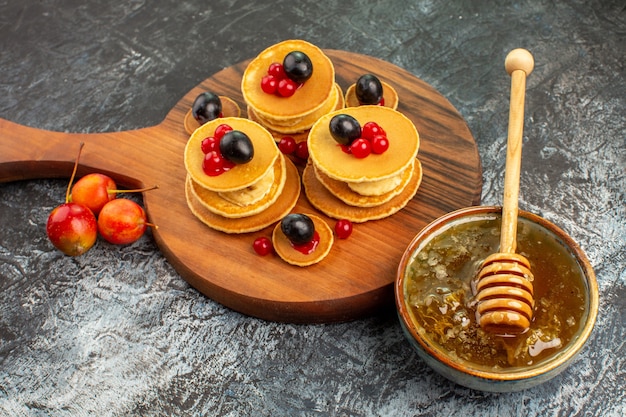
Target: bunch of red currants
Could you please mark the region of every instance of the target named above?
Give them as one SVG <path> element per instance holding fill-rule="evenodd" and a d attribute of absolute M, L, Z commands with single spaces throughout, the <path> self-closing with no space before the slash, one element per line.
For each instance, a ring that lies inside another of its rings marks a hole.
<path fill-rule="evenodd" d="M 123 192 L 138 192 L 150 190 L 158 187 L 135 190 L 118 190 L 116 184 L 113 179 L 106 175 L 98 173 L 89 174 L 83 177 L 72 186 L 78 162 L 78 157 L 67 189 L 65 202 L 53 209 L 47 220 L 46 231 L 49 239 L 55 247 L 67 255 L 72 256 L 77 256 L 86 252 L 95 244 L 98 233 L 107 241 L 114 244 L 129 244 L 139 239 L 143 234 L 148 226 L 157 227 L 147 221 L 146 213 L 140 205 L 130 199 L 122 198 L 117 198 L 117 194 Z"/>

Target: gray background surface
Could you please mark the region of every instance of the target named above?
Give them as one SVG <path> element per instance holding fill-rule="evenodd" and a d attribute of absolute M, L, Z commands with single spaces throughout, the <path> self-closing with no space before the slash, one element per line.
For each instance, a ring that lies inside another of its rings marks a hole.
<path fill-rule="evenodd" d="M 240 315 L 204 297 L 188 285 L 164 259 L 149 234 L 131 246 L 116 247 L 100 240 L 85 257 L 67 258 L 53 248 L 44 234 L 48 212 L 64 198 L 66 180 L 43 179 L 0 184 L 0 416 L 222 415 L 227 416 L 411 416 L 416 415 L 571 416 L 620 416 L 626 414 L 626 137 L 625 108 L 626 6 L 624 1 L 375 1 L 198 1 L 156 0 L 150 1 L 0 0 L 0 117 L 42 129 L 81 132 L 121 131 L 158 124 L 185 93 L 218 70 L 249 58 L 271 44 L 287 38 L 304 38 L 323 48 L 347 50 L 384 59 L 407 70 L 434 86 L 459 109 L 476 138 L 483 165 L 483 204 L 501 202 L 510 81 L 503 68 L 504 57 L 512 48 L 525 47 L 533 53 L 537 65 L 528 80 L 520 207 L 546 217 L 570 233 L 588 255 L 599 279 L 601 302 L 598 323 L 587 346 L 569 370 L 545 385 L 518 393 L 497 395 L 468 390 L 440 377 L 422 363 L 404 339 L 393 309 L 352 323 L 321 325 L 276 324 Z"/>

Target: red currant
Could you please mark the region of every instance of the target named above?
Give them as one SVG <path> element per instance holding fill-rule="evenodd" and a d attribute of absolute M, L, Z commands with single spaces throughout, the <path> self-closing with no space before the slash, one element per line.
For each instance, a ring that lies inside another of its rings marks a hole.
<path fill-rule="evenodd" d="M 255 239 L 253 243 L 253 248 L 256 253 L 261 256 L 265 256 L 273 252 L 273 247 L 272 243 L 270 239 L 266 237 L 260 237 Z"/>
<path fill-rule="evenodd" d="M 223 172 L 224 164 L 224 159 L 221 154 L 217 151 L 211 151 L 205 155 L 203 162 L 202 168 L 205 173 L 210 176 L 215 176 L 219 175 Z"/>
<path fill-rule="evenodd" d="M 220 141 L 226 132 L 234 130 L 233 129 L 233 128 L 227 124 L 219 124 L 215 130 L 214 135 L 214 137 L 219 141 Z"/>
<path fill-rule="evenodd" d="M 286 78 L 279 81 L 277 90 L 278 94 L 282 97 L 289 97 L 293 95 L 298 88 L 298 84 L 289 78 Z"/>
<path fill-rule="evenodd" d="M 344 153 L 351 154 L 351 150 L 349 145 L 339 145 L 341 149 Z"/>
<path fill-rule="evenodd" d="M 385 152 L 388 148 L 389 146 L 389 142 L 386 136 L 381 135 L 377 135 L 371 140 L 371 144 L 372 152 L 376 154 L 381 154 Z"/>
<path fill-rule="evenodd" d="M 205 138 L 201 143 L 201 147 L 203 154 L 207 154 L 212 151 L 215 151 L 219 149 L 219 140 L 218 140 L 213 136 L 212 136 Z"/>
<path fill-rule="evenodd" d="M 283 154 L 288 155 L 293 154 L 295 151 L 297 146 L 296 142 L 294 138 L 290 136 L 286 136 L 282 138 L 281 138 L 278 144 L 278 147 Z"/>
<path fill-rule="evenodd" d="M 369 141 L 363 138 L 359 138 L 354 141 L 350 146 L 350 150 L 353 155 L 357 158 L 364 158 L 368 156 L 371 152 L 371 145 Z"/>
<path fill-rule="evenodd" d="M 304 161 L 308 160 L 309 154 L 307 140 L 299 142 L 296 146 L 295 152 L 295 156 Z"/>
<path fill-rule="evenodd" d="M 379 106 L 383 106 L 385 105 L 385 101 L 383 96 L 378 104 Z"/>
<path fill-rule="evenodd" d="M 262 78 L 261 83 L 261 89 L 267 94 L 275 94 L 277 91 L 278 83 L 277 78 L 271 75 L 267 75 Z"/>
<path fill-rule="evenodd" d="M 236 166 L 236 163 L 227 159 L 222 156 L 223 161 L 223 165 L 222 172 L 225 172 L 231 169 Z"/>
<path fill-rule="evenodd" d="M 287 77 L 284 68 L 282 64 L 277 62 L 275 62 L 271 64 L 270 65 L 267 72 L 268 74 L 275 77 L 277 81 L 278 81 Z"/>
<path fill-rule="evenodd" d="M 372 121 L 365 123 L 362 128 L 361 137 L 371 141 L 375 136 L 380 135 L 385 135 L 385 134 L 384 130 L 375 122 Z"/>
<path fill-rule="evenodd" d="M 341 219 L 336 222 L 334 227 L 335 231 L 336 234 L 339 239 L 346 239 L 351 235 L 353 227 L 351 221 L 347 219 Z"/>

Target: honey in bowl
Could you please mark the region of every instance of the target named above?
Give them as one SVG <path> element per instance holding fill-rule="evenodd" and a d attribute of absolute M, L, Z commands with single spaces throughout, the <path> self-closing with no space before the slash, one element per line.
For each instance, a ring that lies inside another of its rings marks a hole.
<path fill-rule="evenodd" d="M 452 361 L 474 369 L 489 372 L 510 372 L 540 365 L 558 355 L 574 341 L 588 320 L 590 301 L 584 271 L 564 243 L 540 225 L 523 217 L 518 220 L 517 252 L 529 258 L 534 276 L 535 300 L 534 318 L 528 330 L 518 335 L 499 335 L 483 330 L 478 323 L 473 285 L 483 259 L 499 250 L 500 215 L 492 214 L 472 220 L 457 222 L 433 234 L 419 245 L 407 262 L 405 270 L 404 296 L 408 313 L 412 321 L 419 324 L 420 334 Z"/>

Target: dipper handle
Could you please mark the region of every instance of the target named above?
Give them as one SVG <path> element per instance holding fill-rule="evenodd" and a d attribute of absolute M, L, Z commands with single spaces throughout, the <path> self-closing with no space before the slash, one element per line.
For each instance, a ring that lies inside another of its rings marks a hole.
<path fill-rule="evenodd" d="M 530 52 L 524 49 L 513 49 L 507 56 L 505 60 L 505 69 L 511 77 L 511 90 L 506 161 L 501 233 L 500 248 L 500 253 L 516 253 L 516 239 L 518 206 L 519 186 L 524 118 L 524 106 L 526 83 L 526 78 L 532 71 L 534 67 L 534 60 Z"/>

